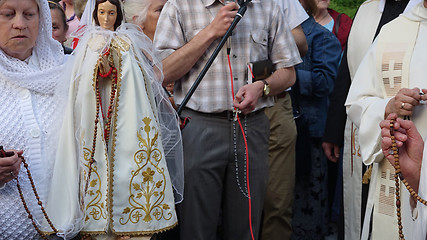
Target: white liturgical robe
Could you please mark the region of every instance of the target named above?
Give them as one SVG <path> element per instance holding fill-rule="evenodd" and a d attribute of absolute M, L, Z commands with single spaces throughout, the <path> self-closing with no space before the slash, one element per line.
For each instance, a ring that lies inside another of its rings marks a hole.
<path fill-rule="evenodd" d="M 425 57 L 427 34 L 427 10 L 421 3 L 383 27 L 378 37 L 362 61 L 357 71 L 346 102 L 348 117 L 359 127 L 359 139 L 363 161 L 366 165 L 374 164 L 368 198 L 368 207 L 373 204 L 373 217 L 372 239 L 397 239 L 397 222 L 394 191 L 394 169 L 384 158 L 381 151 L 380 139 L 380 129 L 378 125 L 384 118 L 385 108 L 389 100 L 402 88 L 427 88 L 425 77 L 427 73 L 427 61 Z M 404 231 L 406 239 L 412 239 L 414 221 L 409 203 L 409 194 L 403 184 L 400 189 L 402 193 L 402 206 Z M 416 107 L 411 118 L 418 127 L 420 122 L 427 119 L 426 107 L 423 103 Z M 419 129 L 422 135 L 427 137 L 427 126 Z M 367 209 L 367 217 L 371 216 Z"/>

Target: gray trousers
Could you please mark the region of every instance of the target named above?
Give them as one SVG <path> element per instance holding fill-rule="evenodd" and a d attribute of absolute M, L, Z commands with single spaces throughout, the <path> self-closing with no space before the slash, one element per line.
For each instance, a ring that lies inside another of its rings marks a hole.
<path fill-rule="evenodd" d="M 184 149 L 184 165 L 185 179 L 184 200 L 178 207 L 181 240 L 195 239 L 200 240 L 215 240 L 219 239 L 242 240 L 251 240 L 249 213 L 249 203 L 247 198 L 245 152 L 244 142 L 238 122 L 233 123 L 226 114 L 207 114 L 185 109 L 182 116 L 192 118 L 182 132 Z M 269 121 L 262 110 L 241 118 L 242 126 L 246 128 L 249 156 L 249 177 L 251 200 L 251 219 L 254 237 L 258 239 L 265 193 L 268 176 Z M 236 162 L 235 153 L 237 153 L 237 167 Z M 233 149 L 236 141 L 236 151 Z"/>

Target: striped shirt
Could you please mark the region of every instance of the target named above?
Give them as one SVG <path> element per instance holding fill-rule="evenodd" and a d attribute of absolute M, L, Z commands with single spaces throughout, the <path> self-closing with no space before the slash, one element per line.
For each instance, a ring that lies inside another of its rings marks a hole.
<path fill-rule="evenodd" d="M 231 39 L 231 52 L 230 56 L 233 75 L 234 94 L 248 81 L 248 63 L 270 59 L 273 63 L 276 69 L 290 67 L 301 62 L 298 50 L 288 25 L 279 6 L 273 0 L 254 0 L 248 4 L 247 11 L 234 30 Z M 163 60 L 172 53 L 186 44 L 199 32 L 215 19 L 216 14 L 223 5 L 219 0 L 169 0 L 164 7 L 159 18 L 154 41 L 158 57 Z M 233 109 L 230 74 L 225 47 L 220 52 L 202 81 L 186 106 L 196 111 L 207 112 L 219 112 Z M 175 102 L 179 104 L 183 99 L 214 50 L 220 42 L 220 38 L 215 40 L 189 72 L 176 82 L 174 92 Z M 259 109 L 273 105 L 273 97 L 266 97 L 259 100 L 255 111 Z"/>

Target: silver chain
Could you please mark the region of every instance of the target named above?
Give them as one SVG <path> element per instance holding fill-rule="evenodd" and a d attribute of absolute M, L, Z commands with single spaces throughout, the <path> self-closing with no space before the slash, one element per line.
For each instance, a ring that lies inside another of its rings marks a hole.
<path fill-rule="evenodd" d="M 234 154 L 235 158 L 236 176 L 237 184 L 242 194 L 247 198 L 248 198 L 248 194 L 246 178 L 247 173 L 246 169 L 247 163 L 246 149 L 246 145 L 245 144 L 244 164 L 245 167 L 243 168 L 244 170 L 244 190 L 242 187 L 240 183 L 239 176 L 239 167 L 238 160 L 237 141 L 236 124 L 237 120 L 233 121 L 233 136 Z M 244 118 L 244 137 L 247 137 L 247 128 L 246 115 Z"/>

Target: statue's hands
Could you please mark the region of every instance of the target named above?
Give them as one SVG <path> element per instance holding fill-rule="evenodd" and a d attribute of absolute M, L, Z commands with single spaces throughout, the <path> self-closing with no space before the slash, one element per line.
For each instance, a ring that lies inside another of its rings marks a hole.
<path fill-rule="evenodd" d="M 99 68 L 98 66 L 99 71 L 102 75 L 106 75 L 110 70 L 110 66 L 111 67 L 109 63 L 108 56 L 102 55 L 102 56 L 99 61 Z"/>

